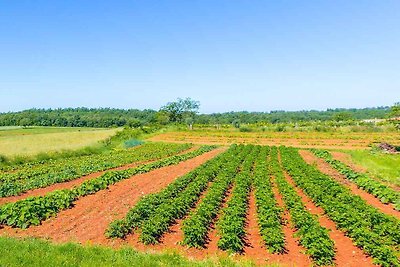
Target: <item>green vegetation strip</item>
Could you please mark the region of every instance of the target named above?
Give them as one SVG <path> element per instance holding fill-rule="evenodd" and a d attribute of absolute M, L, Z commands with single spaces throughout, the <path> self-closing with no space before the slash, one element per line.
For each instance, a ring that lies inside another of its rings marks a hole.
<path fill-rule="evenodd" d="M 49 242 L 35 239 L 27 239 L 21 240 L 19 239 L 0 237 L 0 266 L 52 267 L 55 266 L 74 267 L 79 266 L 112 266 L 129 267 L 133 266 L 148 267 L 163 267 L 167 266 L 186 267 L 234 267 L 257 266 L 250 262 L 235 262 L 227 257 L 210 259 L 199 261 L 188 260 L 176 253 L 146 253 L 138 252 L 130 248 L 114 249 L 97 246 L 84 246 L 77 244 L 70 243 L 66 244 L 53 244 Z"/>
<path fill-rule="evenodd" d="M 371 178 L 367 174 L 361 173 L 355 171 L 345 164 L 338 160 L 333 159 L 331 153 L 325 150 L 312 149 L 312 152 L 318 157 L 323 159 L 342 174 L 348 179 L 356 184 L 360 188 L 373 195 L 378 198 L 381 202 L 385 204 L 390 203 L 394 204 L 396 209 L 400 211 L 400 193 L 376 180 Z"/>
<path fill-rule="evenodd" d="M 41 188 L 57 183 L 69 181 L 91 173 L 105 170 L 121 166 L 126 164 L 144 161 L 161 159 L 179 153 L 192 147 L 191 144 L 148 143 L 131 150 L 118 150 L 96 155 L 78 157 L 71 159 L 61 159 L 33 167 L 27 165 L 17 171 L 9 173 L 0 173 L 0 197 L 15 196 L 32 189 Z"/>
<path fill-rule="evenodd" d="M 285 206 L 290 211 L 291 220 L 297 230 L 296 235 L 299 237 L 301 245 L 306 248 L 306 253 L 310 255 L 316 265 L 332 265 L 335 256 L 334 243 L 329 236 L 328 230 L 320 225 L 317 217 L 312 215 L 305 207 L 304 204 L 292 185 L 291 186 L 285 178 L 284 174 L 278 160 L 278 151 L 276 147 L 273 147 L 271 151 L 271 174 L 274 176 L 277 183 L 280 194 L 282 195 Z"/>
<path fill-rule="evenodd" d="M 235 159 L 230 160 L 224 167 L 225 171 L 220 172 L 207 192 L 204 198 L 198 206 L 183 223 L 182 229 L 184 234 L 184 238 L 183 243 L 191 247 L 203 247 L 207 242 L 207 235 L 215 218 L 218 214 L 226 194 L 239 170 L 240 165 L 244 158 L 252 149 L 252 147 L 248 146 L 242 150 L 240 155 L 235 155 Z"/>
<path fill-rule="evenodd" d="M 131 208 L 124 219 L 111 222 L 106 232 L 106 237 L 120 238 L 124 238 L 133 231 L 141 227 L 144 222 L 155 215 L 156 210 L 160 205 L 176 198 L 181 192 L 187 188 L 187 186 L 200 176 L 215 177 L 225 163 L 242 150 L 241 146 L 232 145 L 229 150 L 208 161 L 191 172 L 178 178 L 164 189 L 158 193 L 146 195 L 132 208 Z"/>
<path fill-rule="evenodd" d="M 159 161 L 120 171 L 109 171 L 97 178 L 88 180 L 72 189 L 58 190 L 51 192 L 44 196 L 32 197 L 12 203 L 0 207 L 0 224 L 22 228 L 26 228 L 32 225 L 38 225 L 42 221 L 50 217 L 55 215 L 62 210 L 71 207 L 75 201 L 81 197 L 88 195 L 107 188 L 108 186 L 137 174 L 149 172 L 149 171 L 166 166 L 178 164 L 180 162 L 197 156 L 216 148 L 213 146 L 204 146 L 197 150 L 181 155 L 173 156 Z"/>
<path fill-rule="evenodd" d="M 162 234 L 166 232 L 171 224 L 177 219 L 182 218 L 197 202 L 202 194 L 207 188 L 210 182 L 214 181 L 216 176 L 199 175 L 196 180 L 189 184 L 187 188 L 183 191 L 175 198 L 160 205 L 155 211 L 155 216 L 148 220 L 142 225 L 140 239 L 145 244 L 152 244 L 157 243 Z M 220 170 L 230 172 L 230 169 L 226 169 L 226 165 Z M 237 162 L 239 157 L 236 157 L 231 159 Z"/>
<path fill-rule="evenodd" d="M 244 239 L 246 234 L 245 229 L 246 218 L 248 206 L 249 196 L 251 185 L 252 171 L 254 163 L 259 151 L 259 147 L 250 146 L 254 148 L 253 149 L 246 158 L 241 168 L 240 173 L 236 176 L 234 181 L 235 185 L 232 191 L 232 195 L 227 203 L 227 207 L 223 209 L 221 217 L 217 224 L 217 233 L 220 238 L 217 244 L 220 249 L 232 252 L 242 252 L 245 245 L 245 241 Z"/>
<path fill-rule="evenodd" d="M 258 223 L 261 236 L 268 250 L 272 253 L 283 253 L 285 245 L 284 235 L 282 227 L 283 222 L 282 215 L 282 209 L 278 207 L 276 199 L 272 189 L 271 178 L 269 174 L 272 161 L 267 161 L 270 149 L 269 147 L 262 147 L 258 157 L 256 161 L 254 173 L 253 184 L 255 192 L 255 198 L 256 202 Z"/>
<path fill-rule="evenodd" d="M 313 166 L 309 165 L 302 159 L 297 150 L 293 148 L 281 147 L 282 160 L 284 167 L 289 173 L 295 182 L 313 201 L 317 206 L 321 206 L 329 217 L 335 222 L 338 228 L 345 232 L 348 236 L 352 238 L 355 244 L 374 258 L 375 263 L 384 266 L 400 266 L 400 261 L 398 257 L 400 240 L 400 221 L 394 217 L 381 213 L 375 208 L 369 205 L 362 199 L 358 196 L 353 195 L 350 190 L 336 181 L 332 178 L 322 173 Z"/>

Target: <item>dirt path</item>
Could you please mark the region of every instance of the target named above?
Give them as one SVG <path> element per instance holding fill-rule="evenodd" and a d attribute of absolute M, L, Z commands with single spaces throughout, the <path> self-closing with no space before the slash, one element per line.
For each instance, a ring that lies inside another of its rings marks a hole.
<path fill-rule="evenodd" d="M 152 137 L 148 140 L 159 142 L 182 143 L 205 144 L 217 144 L 224 145 L 244 143 L 245 144 L 254 144 L 276 146 L 283 145 L 301 148 L 310 148 L 333 149 L 344 149 L 349 150 L 364 149 L 368 148 L 370 141 L 366 140 L 354 140 L 324 138 L 323 139 L 310 137 L 311 138 L 287 138 L 283 137 L 281 138 L 272 136 L 270 137 L 246 136 L 223 136 L 225 135 L 217 136 L 200 136 L 184 135 L 180 133 L 164 133 Z"/>
<path fill-rule="evenodd" d="M 400 212 L 395 210 L 393 205 L 389 204 L 384 204 L 377 199 L 377 198 L 370 194 L 357 187 L 358 186 L 350 181 L 331 166 L 327 162 L 322 159 L 317 157 L 311 152 L 307 150 L 300 150 L 299 153 L 307 163 L 311 165 L 315 164 L 319 170 L 323 173 L 328 175 L 332 177 L 350 189 L 353 194 L 359 196 L 363 199 L 370 205 L 376 208 L 382 212 L 386 214 L 391 215 L 400 220 Z"/>
<path fill-rule="evenodd" d="M 353 162 L 350 155 L 343 152 L 338 152 L 332 151 L 331 153 L 333 158 L 342 162 L 347 165 L 352 169 L 357 172 L 362 173 L 368 173 L 367 169 Z M 368 174 L 370 178 L 374 179 L 379 182 L 386 185 L 386 186 L 390 187 L 395 190 L 400 191 L 400 186 L 395 185 L 386 181 L 384 181 L 375 177 L 370 174 Z"/>
<path fill-rule="evenodd" d="M 281 195 L 278 190 L 277 185 L 272 181 L 273 191 L 276 198 L 278 206 L 285 210 L 282 217 L 286 224 L 283 226 L 283 230 L 285 237 L 285 247 L 286 253 L 289 257 L 288 261 L 295 262 L 301 262 L 305 265 L 311 266 L 312 262 L 310 258 L 305 254 L 305 249 L 299 245 L 299 239 L 294 236 L 296 232 L 291 222 L 291 218 L 289 213 L 287 209 L 284 209 L 284 203 Z"/>
<path fill-rule="evenodd" d="M 304 204 L 307 210 L 312 214 L 317 215 L 320 225 L 328 229 L 330 238 L 334 241 L 336 254 L 335 258 L 335 262 L 337 266 L 374 266 L 372 263 L 372 258 L 368 256 L 359 248 L 353 244 L 352 240 L 348 237 L 341 231 L 337 229 L 335 223 L 326 216 L 324 211 L 322 208 L 315 206 L 311 199 L 307 197 L 301 189 L 297 187 L 295 183 L 289 175 L 285 172 L 285 177 L 288 182 L 295 188 L 297 194 L 301 197 Z"/>
<path fill-rule="evenodd" d="M 265 264 L 272 263 L 281 264 L 285 266 L 311 266 L 312 263 L 308 256 L 304 255 L 304 250 L 297 244 L 297 240 L 293 237 L 294 231 L 287 225 L 284 226 L 285 242 L 286 253 L 282 254 L 273 254 L 269 252 L 265 246 L 261 234 L 260 236 L 259 227 L 257 221 L 257 214 L 256 201 L 254 191 L 250 193 L 249 206 L 246 230 L 247 234 L 247 240 L 248 244 L 245 248 L 245 256 L 254 260 L 259 264 Z M 278 200 L 278 205 L 283 205 L 282 199 Z M 275 196 L 279 193 L 275 190 Z"/>
<path fill-rule="evenodd" d="M 55 190 L 70 189 L 77 185 L 79 185 L 85 181 L 99 177 L 105 173 L 109 171 L 118 170 L 124 170 L 138 166 L 144 164 L 146 164 L 160 160 L 159 158 L 154 160 L 142 161 L 124 165 L 122 166 L 109 169 L 102 171 L 96 172 L 74 179 L 70 181 L 53 184 L 49 186 L 42 188 L 33 189 L 21 194 L 21 195 L 0 198 L 0 205 L 8 203 L 17 201 L 28 197 L 39 196 L 43 196 L 48 193 Z M 201 146 L 195 146 L 182 152 L 175 155 L 181 155 L 196 150 Z"/>
<path fill-rule="evenodd" d="M 192 259 L 200 260 L 208 257 L 229 256 L 226 252 L 219 250 L 217 244 L 218 240 L 214 224 L 211 228 L 209 234 L 209 242 L 206 247 L 201 249 L 195 248 L 190 248 L 181 244 L 184 238 L 184 234 L 182 230 L 183 222 L 187 217 L 177 221 L 161 239 L 159 244 L 153 245 L 147 245 L 142 244 L 139 240 L 139 234 L 135 233 L 128 236 L 125 242 L 120 243 L 117 245 L 127 244 L 134 247 L 135 249 L 146 252 L 150 250 L 153 251 L 175 251 L 188 257 Z M 222 204 L 221 210 L 226 207 L 226 203 L 230 197 L 232 188 L 230 188 L 226 194 L 226 196 Z M 194 209 L 196 209 L 197 205 L 203 200 L 207 192 L 206 190 L 200 198 Z M 214 223 L 218 221 L 219 215 L 214 221 Z"/>
<path fill-rule="evenodd" d="M 78 200 L 73 208 L 65 210 L 59 213 L 57 217 L 45 221 L 42 225 L 31 227 L 26 230 L 4 228 L 3 232 L 15 235 L 32 236 L 48 238 L 52 239 L 58 242 L 75 241 L 82 243 L 91 243 L 106 244 L 111 242 L 105 238 L 104 233 L 109 223 L 115 219 L 119 219 L 123 217 L 134 204 L 139 200 L 141 196 L 159 191 L 177 178 L 189 172 L 226 149 L 220 148 L 172 166 L 169 166 L 154 170 L 150 172 L 134 176 L 109 187 L 109 189 L 100 191 L 95 194 L 84 197 Z"/>

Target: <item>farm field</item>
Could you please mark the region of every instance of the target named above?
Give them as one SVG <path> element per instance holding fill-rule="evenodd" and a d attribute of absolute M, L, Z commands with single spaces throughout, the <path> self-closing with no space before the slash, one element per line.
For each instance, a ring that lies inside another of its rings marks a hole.
<path fill-rule="evenodd" d="M 364 150 L 359 151 L 345 151 L 348 157 L 336 154 L 337 157 L 359 168 L 359 170 L 370 173 L 373 176 L 378 178 L 383 181 L 396 185 L 400 188 L 400 154 L 392 154 L 372 153 L 368 151 Z"/>
<path fill-rule="evenodd" d="M 48 239 L 56 243 L 75 242 L 116 248 L 127 247 L 144 253 L 172 251 L 190 259 L 203 260 L 209 258 L 223 259 L 228 257 L 239 262 L 227 264 L 245 264 L 249 260 L 259 265 L 298 266 L 371 266 L 375 263 L 384 266 L 399 266 L 400 224 L 399 191 L 363 175 L 358 171 L 350 172 L 347 165 L 337 163 L 327 151 L 272 146 L 250 145 L 215 146 L 159 143 L 148 143 L 120 153 L 124 156 L 106 168 L 102 166 L 72 175 L 64 172 L 63 160 L 56 166 L 35 166 L 30 176 L 25 177 L 4 171 L 0 185 L 5 191 L 16 186 L 4 186 L 6 181 L 25 185 L 39 177 L 54 177 L 61 174 L 67 181 L 53 181 L 38 187 L 28 187 L 20 192 L 5 194 L 0 200 L 0 233 L 3 237 L 2 242 L 19 242 L 5 237 L 34 237 Z M 88 159 L 72 165 L 76 167 L 94 164 Z M 93 161 L 101 163 L 101 158 Z"/>
<path fill-rule="evenodd" d="M 155 141 L 176 142 L 183 143 L 206 144 L 215 144 L 226 145 L 238 143 L 266 145 L 281 145 L 292 146 L 302 148 L 314 148 L 335 149 L 358 150 L 368 148 L 371 144 L 379 142 L 386 142 L 400 146 L 400 134 L 397 132 L 351 132 L 347 133 L 337 132 L 252 132 L 248 133 L 244 132 L 236 132 L 228 130 L 222 131 L 213 130 L 207 131 L 197 130 L 199 131 L 181 131 L 162 133 L 149 139 Z"/>
<path fill-rule="evenodd" d="M 13 127 L 0 127 L 0 154 L 8 157 L 19 156 L 30 156 L 45 152 L 51 152 L 65 150 L 73 150 L 97 144 L 98 142 L 107 138 L 115 134 L 119 129 L 80 128 L 72 128 L 64 127 L 60 128 L 54 127 L 31 127 L 27 128 Z"/>

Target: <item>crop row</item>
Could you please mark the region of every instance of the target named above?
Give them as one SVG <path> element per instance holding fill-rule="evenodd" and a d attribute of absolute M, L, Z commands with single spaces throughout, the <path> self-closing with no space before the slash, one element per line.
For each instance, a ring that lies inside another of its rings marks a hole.
<path fill-rule="evenodd" d="M 0 224 L 22 228 L 26 228 L 32 225 L 38 225 L 42 221 L 50 217 L 55 215 L 62 210 L 71 207 L 76 200 L 83 196 L 88 195 L 107 188 L 108 186 L 116 183 L 121 180 L 129 178 L 134 175 L 151 171 L 151 170 L 171 165 L 177 164 L 182 161 L 198 156 L 215 148 L 214 146 L 203 146 L 197 150 L 182 155 L 178 155 L 147 164 L 125 170 L 115 171 L 109 171 L 97 178 L 85 181 L 82 184 L 71 189 L 57 190 L 49 193 L 44 196 L 31 197 L 12 203 L 7 204 L 0 207 Z"/>
<path fill-rule="evenodd" d="M 32 189 L 41 188 L 57 183 L 69 181 L 94 172 L 101 171 L 131 163 L 151 160 L 155 160 L 171 156 L 188 149 L 193 145 L 189 144 L 175 144 L 153 143 L 148 143 L 134 149 L 114 151 L 92 156 L 83 156 L 72 159 L 61 159 L 37 166 L 33 168 L 27 166 L 14 172 L 0 174 L 0 197 L 12 196 L 17 195 Z"/>
<path fill-rule="evenodd" d="M 210 187 L 199 205 L 189 216 L 183 223 L 182 229 L 184 234 L 184 238 L 183 243 L 191 247 L 203 247 L 207 241 L 207 235 L 211 227 L 221 208 L 223 200 L 225 199 L 227 192 L 241 168 L 241 163 L 235 160 L 226 165 L 225 170 L 218 175 L 213 183 Z M 247 155 L 242 165 L 245 166 L 250 159 L 251 161 L 251 155 L 250 153 L 253 148 L 251 146 L 247 146 L 244 150 L 244 155 Z"/>
<path fill-rule="evenodd" d="M 400 262 L 397 255 L 397 250 L 400 243 L 400 221 L 394 217 L 381 213 L 375 208 L 369 205 L 362 199 L 358 196 L 353 195 L 350 190 L 336 181 L 332 178 L 322 173 L 313 166 L 309 165 L 302 159 L 297 150 L 290 148 L 282 147 L 280 150 L 284 167 L 290 174 L 296 183 L 313 201 L 317 206 L 321 206 L 329 217 L 336 223 L 337 227 L 345 232 L 348 236 L 352 238 L 356 245 L 363 249 L 366 253 L 372 256 L 377 264 L 384 266 L 400 266 Z"/>
<path fill-rule="evenodd" d="M 321 150 L 313 149 L 312 152 L 317 156 L 323 159 L 347 178 L 353 182 L 362 189 L 378 198 L 382 203 L 390 203 L 394 204 L 396 209 L 400 211 L 400 193 L 385 185 L 380 182 L 373 179 L 366 174 L 357 172 L 352 169 L 348 166 L 342 162 L 333 158 L 329 152 L 325 150 Z"/>
<path fill-rule="evenodd" d="M 265 245 L 271 253 L 284 253 L 285 243 L 284 234 L 282 228 L 283 221 L 282 218 L 282 209 L 278 206 L 272 189 L 271 178 L 269 174 L 269 170 L 271 161 L 267 160 L 270 149 L 269 147 L 262 147 L 258 157 L 256 161 L 253 180 L 257 210 L 258 226 L 259 224 L 260 233 Z"/>
<path fill-rule="evenodd" d="M 134 207 L 130 209 L 125 218 L 113 221 L 109 226 L 106 232 L 106 237 L 125 238 L 125 236 L 142 226 L 143 222 L 155 215 L 155 211 L 160 205 L 177 197 L 181 192 L 187 188 L 187 186 L 200 176 L 208 176 L 211 180 L 220 172 L 222 167 L 237 154 L 243 154 L 243 146 L 232 145 L 230 149 L 216 157 L 208 161 L 191 172 L 177 179 L 163 190 L 157 193 L 147 195 L 142 198 Z"/>
<path fill-rule="evenodd" d="M 201 175 L 180 194 L 176 198 L 164 203 L 158 207 L 153 217 L 142 225 L 140 239 L 145 244 L 152 244 L 157 243 L 162 234 L 163 234 L 167 231 L 169 227 L 175 220 L 183 217 L 197 202 L 202 193 L 214 179 L 209 179 L 212 177 Z M 223 172 L 227 172 L 227 175 L 234 175 L 236 168 L 228 168 L 225 165 L 222 170 Z M 240 157 L 235 157 L 227 164 L 237 166 L 242 160 Z"/>
<path fill-rule="evenodd" d="M 245 241 L 244 239 L 246 234 L 245 229 L 246 218 L 248 207 L 249 197 L 252 181 L 252 173 L 255 160 L 259 152 L 260 148 L 259 146 L 249 146 L 254 148 L 248 156 L 242 166 L 240 173 L 237 174 L 234 181 L 235 183 L 231 197 L 227 203 L 227 207 L 223 209 L 221 217 L 217 223 L 217 232 L 219 239 L 217 244 L 220 249 L 232 252 L 242 252 L 245 245 Z"/>
<path fill-rule="evenodd" d="M 282 195 L 285 206 L 289 211 L 292 223 L 297 230 L 296 235 L 298 235 L 301 245 L 306 248 L 306 253 L 310 255 L 314 262 L 318 265 L 332 265 L 335 255 L 334 244 L 329 235 L 328 230 L 320 225 L 317 217 L 311 214 L 305 207 L 300 196 L 297 193 L 292 185 L 286 180 L 278 159 L 278 151 L 276 147 L 272 147 L 271 152 L 271 173 L 275 178 L 280 194 Z"/>

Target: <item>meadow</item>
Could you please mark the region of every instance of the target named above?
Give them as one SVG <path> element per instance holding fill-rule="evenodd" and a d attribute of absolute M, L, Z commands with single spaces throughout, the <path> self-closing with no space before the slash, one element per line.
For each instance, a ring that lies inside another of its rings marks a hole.
<path fill-rule="evenodd" d="M 99 141 L 104 140 L 114 135 L 119 129 L 82 128 L 56 127 L 30 127 L 26 128 L 20 127 L 0 127 L 0 154 L 7 157 L 24 156 L 32 156 L 41 153 L 48 152 L 52 152 L 64 150 L 76 150 L 84 147 L 96 145 Z"/>
<path fill-rule="evenodd" d="M 396 185 L 400 187 L 400 155 L 392 154 L 387 154 L 365 150 L 358 150 L 356 151 L 349 151 L 346 153 L 350 154 L 352 159 L 354 163 L 362 167 L 369 173 L 373 176 L 378 178 L 382 180 Z"/>

